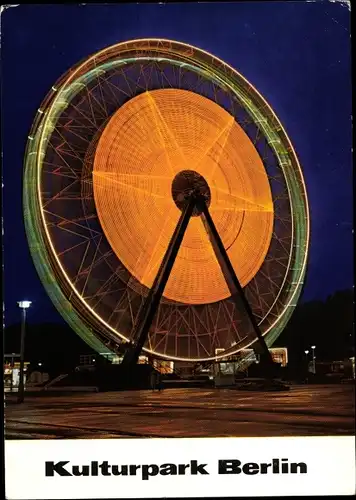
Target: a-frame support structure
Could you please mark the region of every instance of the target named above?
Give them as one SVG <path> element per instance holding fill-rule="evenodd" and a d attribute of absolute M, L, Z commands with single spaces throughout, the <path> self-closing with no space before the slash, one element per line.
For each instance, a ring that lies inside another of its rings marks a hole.
<path fill-rule="evenodd" d="M 133 337 L 131 342 L 126 350 L 122 363 L 123 367 L 128 367 L 137 363 L 140 354 L 148 336 L 149 331 L 171 272 L 190 219 L 194 213 L 200 215 L 227 284 L 231 293 L 233 300 L 241 302 L 250 321 L 257 339 L 253 346 L 255 352 L 259 354 L 262 362 L 267 368 L 273 366 L 273 360 L 260 330 L 249 303 L 240 284 L 209 211 L 206 196 L 202 195 L 200 189 L 194 189 L 184 197 L 185 201 L 182 207 L 182 213 L 171 239 L 152 287 L 138 316 Z"/>

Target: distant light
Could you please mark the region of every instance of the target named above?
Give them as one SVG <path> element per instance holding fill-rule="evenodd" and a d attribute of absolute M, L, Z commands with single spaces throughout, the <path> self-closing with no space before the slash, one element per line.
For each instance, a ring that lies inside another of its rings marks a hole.
<path fill-rule="evenodd" d="M 18 302 L 18 306 L 23 309 L 26 309 L 30 307 L 32 302 L 30 301 L 26 301 L 26 300 L 24 301 L 20 301 Z"/>
<path fill-rule="evenodd" d="M 304 351 L 306 355 L 307 354 L 309 353 L 309 350 L 306 350 Z"/>
<path fill-rule="evenodd" d="M 95 362 L 95 358 L 93 358 L 93 362 Z"/>
<path fill-rule="evenodd" d="M 42 363 L 40 362 L 39 361 L 38 366 L 42 366 Z"/>
<path fill-rule="evenodd" d="M 316 348 L 315 344 L 314 346 L 311 346 L 311 349 L 315 349 Z"/>

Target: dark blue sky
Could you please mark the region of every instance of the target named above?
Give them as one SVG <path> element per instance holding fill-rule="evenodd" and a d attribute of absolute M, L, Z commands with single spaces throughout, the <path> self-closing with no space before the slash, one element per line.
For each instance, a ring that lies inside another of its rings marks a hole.
<path fill-rule="evenodd" d="M 28 251 L 22 216 L 22 181 L 23 159 L 27 135 L 39 104 L 58 77 L 72 65 L 96 51 L 117 42 L 140 37 L 161 37 L 186 42 L 213 53 L 237 69 L 261 92 L 274 109 L 287 130 L 301 162 L 307 186 L 311 212 L 311 243 L 308 274 L 302 300 L 322 299 L 336 290 L 353 287 L 353 275 L 351 113 L 350 12 L 344 4 L 325 2 L 267 2 L 196 4 L 67 5 L 24 5 L 6 10 L 1 16 L 2 46 L 1 70 L 2 76 L 3 163 L 4 265 L 5 325 L 15 323 L 20 316 L 15 301 L 26 298 L 33 301 L 29 321 L 61 321 L 38 278 Z"/>

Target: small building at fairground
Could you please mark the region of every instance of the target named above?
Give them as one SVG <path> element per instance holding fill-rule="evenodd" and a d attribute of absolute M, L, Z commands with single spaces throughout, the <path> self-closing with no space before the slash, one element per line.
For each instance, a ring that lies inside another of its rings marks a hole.
<path fill-rule="evenodd" d="M 154 368 L 161 373 L 166 375 L 175 373 L 183 378 L 189 378 L 198 374 L 214 377 L 217 372 L 221 373 L 232 374 L 239 371 L 244 372 L 252 364 L 260 362 L 252 349 L 245 349 L 234 355 L 225 358 L 213 360 L 209 362 L 199 363 L 194 363 L 190 361 L 174 361 L 158 359 L 150 359 L 145 355 L 139 356 L 138 364 L 146 364 L 151 363 Z M 283 367 L 286 367 L 288 363 L 288 353 L 287 348 L 276 347 L 269 349 L 274 362 L 279 364 Z M 93 365 L 94 363 L 91 355 L 86 356 L 81 356 L 80 365 L 88 364 Z M 113 355 L 107 360 L 116 365 L 121 363 L 123 356 L 117 356 Z M 217 356 L 225 349 L 216 349 L 215 354 Z"/>
<path fill-rule="evenodd" d="M 18 391 L 20 375 L 20 354 L 13 353 L 8 355 L 4 355 L 4 392 L 14 392 Z M 29 363 L 25 361 L 24 366 L 24 383 L 26 386 L 26 382 L 27 376 Z"/>

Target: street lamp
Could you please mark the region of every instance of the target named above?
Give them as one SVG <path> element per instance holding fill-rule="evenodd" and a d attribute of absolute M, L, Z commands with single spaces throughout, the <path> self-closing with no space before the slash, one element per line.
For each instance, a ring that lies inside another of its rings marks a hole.
<path fill-rule="evenodd" d="M 308 381 L 308 358 L 309 350 L 305 350 L 304 352 L 306 356 L 306 371 L 307 373 L 306 378 L 307 383 Z"/>
<path fill-rule="evenodd" d="M 25 344 L 26 322 L 26 311 L 31 305 L 31 301 L 18 301 L 18 305 L 21 310 L 21 335 L 20 358 L 20 368 L 19 385 L 17 402 L 21 404 L 24 400 L 24 366 Z"/>
<path fill-rule="evenodd" d="M 314 375 L 316 372 L 316 363 L 315 350 L 316 346 L 314 344 L 312 347 L 311 345 L 312 353 L 313 370 Z"/>

